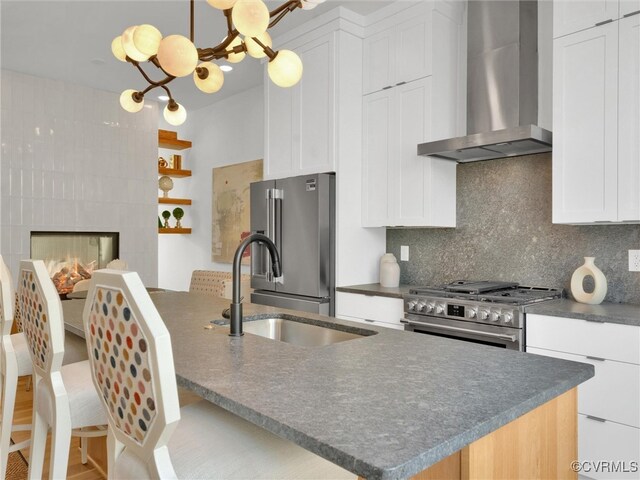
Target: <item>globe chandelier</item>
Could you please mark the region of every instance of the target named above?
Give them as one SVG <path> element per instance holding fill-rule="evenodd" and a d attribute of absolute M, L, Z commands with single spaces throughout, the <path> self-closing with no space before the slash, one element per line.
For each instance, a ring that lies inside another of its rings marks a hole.
<path fill-rule="evenodd" d="M 176 34 L 164 37 L 156 27 L 147 24 L 131 26 L 113 40 L 111 46 L 112 52 L 118 60 L 132 64 L 149 84 L 144 90 L 127 89 L 120 95 L 120 104 L 126 111 L 134 113 L 143 109 L 145 95 L 153 89 L 162 88 L 169 98 L 163 113 L 165 120 L 176 127 L 186 120 L 187 110 L 173 98 L 168 86 L 176 78 L 192 75 L 197 88 L 206 93 L 215 93 L 222 88 L 224 81 L 223 71 L 215 61 L 223 59 L 231 63 L 238 63 L 248 55 L 257 59 L 268 57 L 267 69 L 269 78 L 277 85 L 284 88 L 294 86 L 301 78 L 303 69 L 302 62 L 297 54 L 289 50 L 273 51 L 271 38 L 267 30 L 275 25 L 289 13 L 298 8 L 310 10 L 326 0 L 289 0 L 270 12 L 262 0 L 207 0 L 208 4 L 224 13 L 227 26 L 227 36 L 215 47 L 199 48 L 194 45 L 194 0 L 190 0 L 190 38 Z M 165 76 L 153 81 L 142 66 L 151 64 Z"/>

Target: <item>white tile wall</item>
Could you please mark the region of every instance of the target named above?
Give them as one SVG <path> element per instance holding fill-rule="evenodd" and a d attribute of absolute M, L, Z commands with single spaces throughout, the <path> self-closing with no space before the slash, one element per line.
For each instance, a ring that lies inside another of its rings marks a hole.
<path fill-rule="evenodd" d="M 2 70 L 0 75 L 0 251 L 15 277 L 20 259 L 29 258 L 29 239 L 31 230 L 74 231 L 116 231 L 120 233 L 120 257 L 128 262 L 130 269 L 137 271 L 146 285 L 157 286 L 158 269 L 157 198 L 157 145 L 158 107 L 152 102 L 138 114 L 130 114 L 120 108 L 118 94 L 53 80 Z"/>

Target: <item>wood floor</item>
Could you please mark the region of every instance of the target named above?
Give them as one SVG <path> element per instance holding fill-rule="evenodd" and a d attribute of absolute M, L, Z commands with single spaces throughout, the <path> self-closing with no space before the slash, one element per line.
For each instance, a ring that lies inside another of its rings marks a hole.
<path fill-rule="evenodd" d="M 84 466 L 81 462 L 81 456 L 79 446 L 79 439 L 73 436 L 66 479 L 73 480 L 95 480 L 104 478 L 97 469 L 92 466 L 90 462 Z M 28 377 L 23 377 L 19 379 L 15 410 L 14 413 L 14 423 L 30 423 L 32 412 L 32 397 L 33 389 L 26 391 Z M 30 432 L 14 432 L 12 435 L 13 440 L 17 443 L 29 437 Z M 45 457 L 44 474 L 44 478 L 48 478 L 49 464 L 49 439 L 47 443 L 47 452 Z M 29 447 L 21 451 L 25 459 L 29 460 Z M 21 479 L 13 478 L 9 480 L 23 480 Z"/>

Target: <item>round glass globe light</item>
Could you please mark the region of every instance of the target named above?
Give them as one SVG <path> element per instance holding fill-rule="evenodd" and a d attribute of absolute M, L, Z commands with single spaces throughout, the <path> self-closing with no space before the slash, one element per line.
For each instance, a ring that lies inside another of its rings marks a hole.
<path fill-rule="evenodd" d="M 233 7 L 237 0 L 207 0 L 207 3 L 213 7 L 221 10 L 225 10 Z"/>
<path fill-rule="evenodd" d="M 178 104 L 178 109 L 174 111 L 169 110 L 168 105 L 164 107 L 163 115 L 166 121 L 170 124 L 174 126 L 178 126 L 184 123 L 186 119 L 187 115 L 186 109 L 180 104 Z"/>
<path fill-rule="evenodd" d="M 267 7 L 262 0 L 237 0 L 232 11 L 232 17 L 233 23 L 237 30 L 245 36 L 252 37 L 256 37 L 266 31 L 268 27 L 270 18 L 269 11 Z"/>
<path fill-rule="evenodd" d="M 199 68 L 203 68 L 208 71 L 208 75 L 206 79 L 201 79 L 198 75 L 197 71 L 194 71 L 193 76 L 197 88 L 206 93 L 214 93 L 220 90 L 224 82 L 224 74 L 218 65 L 211 62 L 204 62 L 197 67 Z"/>
<path fill-rule="evenodd" d="M 246 54 L 244 51 L 240 53 L 232 53 L 228 55 L 227 61 L 231 63 L 239 63 L 245 58 Z M 242 40 L 238 35 L 230 44 L 226 49 L 231 49 L 242 44 Z"/>
<path fill-rule="evenodd" d="M 136 47 L 133 39 L 137 26 L 131 26 L 124 31 L 122 35 L 122 45 L 128 57 L 139 62 L 148 60 L 149 56 L 139 51 Z"/>
<path fill-rule="evenodd" d="M 198 62 L 198 54 L 195 45 L 186 37 L 179 35 L 171 35 L 162 39 L 158 47 L 157 58 L 164 70 L 171 75 L 175 77 L 183 77 L 192 73 L 196 67 Z"/>
<path fill-rule="evenodd" d="M 277 54 L 275 58 L 268 63 L 268 74 L 271 80 L 277 85 L 284 88 L 293 86 L 301 79 L 303 68 L 302 62 L 297 54 L 289 50 L 280 50 Z"/>
<path fill-rule="evenodd" d="M 128 89 L 123 91 L 120 97 L 120 104 L 124 110 L 131 113 L 135 113 L 139 111 L 143 108 L 144 104 L 144 98 L 141 102 L 137 102 L 133 99 L 133 95 L 137 91 L 133 89 Z"/>
<path fill-rule="evenodd" d="M 255 58 L 262 58 L 266 56 L 266 54 L 261 46 L 256 43 L 251 37 L 245 37 L 244 41 L 247 48 L 247 53 L 251 56 Z M 268 47 L 272 48 L 272 40 L 268 32 L 265 32 L 255 37 L 263 44 Z"/>
<path fill-rule="evenodd" d="M 306 0 L 302 0 L 301 3 L 302 6 L 300 7 L 304 10 L 311 10 L 315 8 L 318 4 L 317 3 L 313 3 Z"/>
<path fill-rule="evenodd" d="M 155 27 L 151 25 L 146 24 L 138 26 L 134 31 L 133 36 L 133 42 L 136 49 L 143 54 L 150 56 L 156 55 L 162 38 L 161 32 Z"/>
<path fill-rule="evenodd" d="M 112 42 L 111 47 L 112 53 L 117 59 L 121 61 L 126 62 L 126 53 L 123 47 L 122 42 L 122 36 L 117 36 Z"/>

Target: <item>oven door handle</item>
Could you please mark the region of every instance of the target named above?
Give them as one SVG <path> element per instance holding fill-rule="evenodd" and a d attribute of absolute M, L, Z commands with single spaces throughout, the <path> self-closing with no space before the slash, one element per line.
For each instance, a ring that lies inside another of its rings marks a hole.
<path fill-rule="evenodd" d="M 414 326 L 422 326 L 436 328 L 453 331 L 460 332 L 489 337 L 497 338 L 510 341 L 515 343 L 517 339 L 516 335 L 498 334 L 494 333 L 475 330 L 462 328 L 443 325 L 434 324 L 421 322 L 415 322 L 408 321 L 402 322 Z"/>

